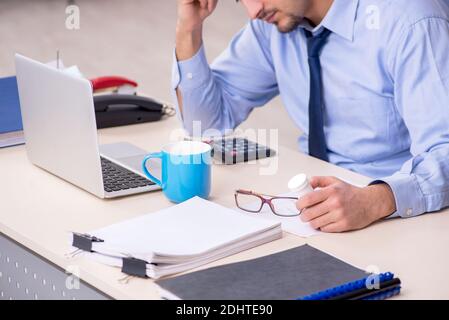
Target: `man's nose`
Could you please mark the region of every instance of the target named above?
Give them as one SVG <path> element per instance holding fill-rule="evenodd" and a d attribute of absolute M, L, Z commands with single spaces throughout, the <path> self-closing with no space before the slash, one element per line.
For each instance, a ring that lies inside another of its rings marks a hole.
<path fill-rule="evenodd" d="M 263 4 L 261 0 L 242 0 L 242 2 L 246 8 L 247 11 L 249 16 L 252 19 L 257 19 L 260 13 L 263 8 Z"/>

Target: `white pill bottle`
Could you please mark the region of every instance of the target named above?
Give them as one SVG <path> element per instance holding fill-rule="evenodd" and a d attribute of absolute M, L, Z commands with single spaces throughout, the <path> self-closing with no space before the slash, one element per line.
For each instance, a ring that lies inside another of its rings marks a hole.
<path fill-rule="evenodd" d="M 298 199 L 313 191 L 313 189 L 306 175 L 304 174 L 299 174 L 290 179 L 288 183 L 288 187 L 293 194 L 297 195 Z"/>

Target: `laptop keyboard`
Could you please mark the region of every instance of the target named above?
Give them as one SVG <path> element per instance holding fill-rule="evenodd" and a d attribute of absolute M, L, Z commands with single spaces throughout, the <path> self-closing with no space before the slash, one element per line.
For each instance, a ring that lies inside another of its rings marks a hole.
<path fill-rule="evenodd" d="M 137 174 L 106 159 L 101 156 L 101 161 L 103 177 L 105 191 L 110 192 L 125 190 L 148 186 L 154 185 L 155 183 Z"/>

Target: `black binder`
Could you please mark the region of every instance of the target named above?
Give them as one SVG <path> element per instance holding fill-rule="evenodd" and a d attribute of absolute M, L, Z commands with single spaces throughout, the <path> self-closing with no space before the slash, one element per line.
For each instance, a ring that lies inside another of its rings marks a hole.
<path fill-rule="evenodd" d="M 308 245 L 304 245 L 296 248 L 256 259 L 217 267 L 187 274 L 173 278 L 155 281 L 161 289 L 162 296 L 166 298 L 176 298 L 188 300 L 204 299 L 209 300 L 260 300 L 331 299 L 351 299 L 375 297 L 381 299 L 399 293 L 400 288 L 398 279 L 392 279 L 393 274 L 381 275 L 382 285 L 377 288 L 365 289 L 365 281 L 370 275 L 365 272 Z"/>

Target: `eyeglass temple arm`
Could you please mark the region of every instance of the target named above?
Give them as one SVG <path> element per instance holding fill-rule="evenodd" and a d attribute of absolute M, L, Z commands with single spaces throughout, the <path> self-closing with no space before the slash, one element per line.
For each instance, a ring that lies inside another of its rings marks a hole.
<path fill-rule="evenodd" d="M 279 196 L 275 196 L 261 193 L 257 193 L 253 191 L 249 190 L 248 190 L 239 189 L 235 191 L 235 193 L 239 193 L 247 195 L 263 196 L 266 197 L 274 198 L 291 199 L 296 199 L 296 197 Z"/>
<path fill-rule="evenodd" d="M 259 193 L 249 190 L 248 190 L 239 189 L 235 191 L 235 193 L 239 193 L 247 195 L 263 196 L 270 197 L 275 197 L 275 196 Z"/>

